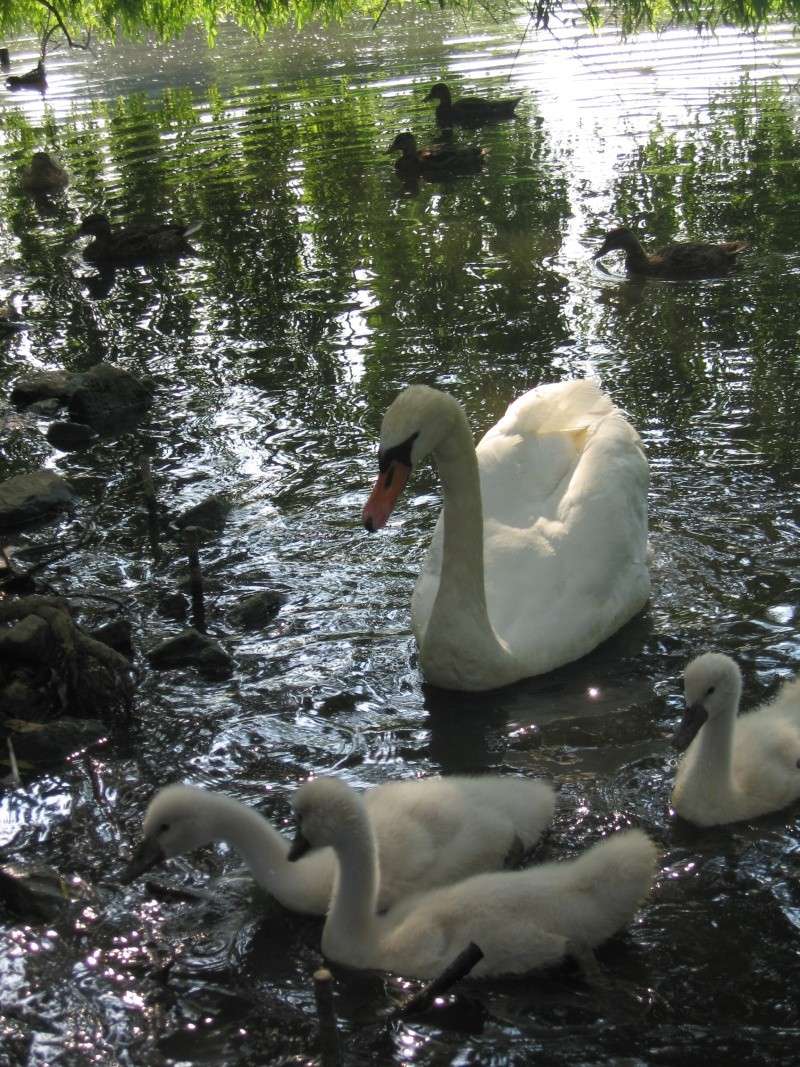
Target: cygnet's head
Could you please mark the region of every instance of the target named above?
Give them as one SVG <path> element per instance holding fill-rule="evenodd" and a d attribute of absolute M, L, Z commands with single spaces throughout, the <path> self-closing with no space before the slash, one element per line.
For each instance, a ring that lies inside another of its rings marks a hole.
<path fill-rule="evenodd" d="M 290 861 L 298 860 L 310 850 L 328 846 L 336 846 L 341 840 L 346 839 L 363 824 L 365 818 L 358 793 L 340 779 L 321 777 L 312 780 L 299 787 L 294 795 L 292 803 L 296 821 L 296 833 L 288 855 Z"/>
<path fill-rule="evenodd" d="M 143 821 L 143 839 L 121 876 L 121 880 L 125 885 L 168 858 L 195 850 L 215 840 L 214 824 L 209 811 L 209 799 L 214 795 L 198 787 L 176 784 L 161 789 L 150 802 Z"/>
<path fill-rule="evenodd" d="M 370 532 L 380 529 L 386 522 L 411 473 L 427 454 L 435 450 L 450 433 L 456 418 L 462 414 L 457 401 L 448 393 L 423 385 L 411 385 L 402 391 L 386 410 L 382 424 L 378 457 L 379 476 L 362 513 L 365 528 Z"/>
<path fill-rule="evenodd" d="M 731 709 L 738 708 L 742 682 L 739 667 L 729 656 L 718 653 L 706 653 L 691 661 L 684 672 L 684 690 L 686 707 L 682 721 L 673 738 L 674 745 L 680 751 L 685 750 L 704 724 L 722 714 L 729 714 Z"/>

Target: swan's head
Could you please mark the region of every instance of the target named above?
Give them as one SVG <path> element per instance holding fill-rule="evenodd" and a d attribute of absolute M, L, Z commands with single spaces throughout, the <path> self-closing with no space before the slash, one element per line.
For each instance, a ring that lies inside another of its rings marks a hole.
<path fill-rule="evenodd" d="M 705 723 L 738 707 L 742 684 L 739 667 L 729 656 L 718 653 L 706 653 L 689 662 L 684 674 L 684 689 L 686 706 L 683 718 L 673 738 L 674 745 L 680 751 L 685 750 Z"/>
<path fill-rule="evenodd" d="M 609 231 L 606 235 L 603 244 L 594 254 L 592 258 L 596 260 L 604 256 L 610 251 L 619 249 L 627 251 L 631 251 L 639 248 L 639 243 L 638 239 L 632 230 L 627 227 L 619 227 Z"/>
<path fill-rule="evenodd" d="M 123 884 L 129 883 L 168 858 L 195 850 L 215 840 L 214 824 L 209 811 L 209 798 L 213 796 L 207 790 L 185 785 L 171 785 L 159 791 L 150 802 L 143 821 L 143 839 L 120 877 Z"/>
<path fill-rule="evenodd" d="M 362 513 L 364 526 L 371 533 L 384 526 L 411 473 L 426 455 L 434 451 L 450 433 L 454 420 L 463 414 L 456 400 L 447 393 L 422 385 L 412 385 L 401 392 L 386 410 L 381 429 L 378 457 L 379 476 Z"/>
<path fill-rule="evenodd" d="M 347 840 L 354 830 L 363 824 L 364 818 L 361 802 L 356 791 L 339 779 L 322 777 L 311 780 L 299 787 L 294 795 L 292 804 L 296 822 L 296 833 L 288 855 L 290 861 L 298 860 L 310 850 L 328 846 L 335 846 L 343 840 Z"/>

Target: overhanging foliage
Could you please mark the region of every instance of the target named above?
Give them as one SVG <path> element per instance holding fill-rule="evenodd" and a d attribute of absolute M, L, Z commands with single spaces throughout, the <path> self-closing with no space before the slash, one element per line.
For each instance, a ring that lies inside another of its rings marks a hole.
<path fill-rule="evenodd" d="M 175 37 L 192 24 L 202 24 L 212 39 L 219 22 L 232 21 L 260 37 L 274 25 L 288 22 L 302 24 L 314 19 L 336 20 L 352 14 L 363 14 L 378 18 L 390 4 L 406 3 L 410 0 L 4 0 L 0 5 L 0 38 L 19 32 L 32 32 L 42 39 L 44 52 L 49 39 L 62 35 L 70 45 L 79 45 L 84 34 L 107 38 L 150 31 L 162 38 Z M 616 24 L 624 34 L 676 25 L 691 25 L 701 31 L 728 24 L 751 32 L 774 20 L 800 22 L 800 0 L 612 0 L 604 5 L 595 0 L 581 0 L 577 11 L 592 28 L 603 22 Z M 544 26 L 566 6 L 561 0 L 418 0 L 415 6 L 500 14 L 528 11 L 533 25 Z"/>

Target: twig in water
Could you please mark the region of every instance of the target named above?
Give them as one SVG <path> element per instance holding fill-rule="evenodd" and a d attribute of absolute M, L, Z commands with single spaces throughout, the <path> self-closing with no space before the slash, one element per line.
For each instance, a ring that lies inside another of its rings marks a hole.
<path fill-rule="evenodd" d="M 192 620 L 194 627 L 202 633 L 206 633 L 206 623 L 204 602 L 202 572 L 200 566 L 198 528 L 191 526 L 184 529 L 184 537 L 187 550 L 189 565 L 190 589 L 192 604 Z"/>
<path fill-rule="evenodd" d="M 154 561 L 158 562 L 160 555 L 158 505 L 152 475 L 149 457 L 144 456 L 140 464 L 141 479 L 148 516 L 148 525 L 151 550 Z"/>
<path fill-rule="evenodd" d="M 6 736 L 6 740 L 11 773 L 11 781 L 14 786 L 19 786 L 21 783 L 21 778 L 12 740 L 10 736 Z"/>
<path fill-rule="evenodd" d="M 430 1007 L 436 997 L 446 992 L 457 982 L 469 974 L 485 954 L 476 943 L 470 942 L 468 946 L 434 979 L 397 1009 L 396 1015 L 405 1016 L 424 1012 Z"/>
<path fill-rule="evenodd" d="M 313 977 L 315 997 L 319 1024 L 319 1029 L 321 1060 L 322 1067 L 339 1067 L 342 1061 L 336 1017 L 333 999 L 333 976 L 327 968 L 322 967 L 315 971 Z"/>

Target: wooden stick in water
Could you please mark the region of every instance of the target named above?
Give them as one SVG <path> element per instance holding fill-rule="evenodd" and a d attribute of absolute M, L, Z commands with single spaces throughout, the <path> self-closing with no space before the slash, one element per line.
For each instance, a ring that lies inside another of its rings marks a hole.
<path fill-rule="evenodd" d="M 319 1023 L 319 1029 L 321 1060 L 322 1067 L 340 1067 L 342 1062 L 337 1023 L 333 998 L 333 976 L 327 968 L 322 967 L 315 971 L 313 977 L 315 997 Z"/>
<path fill-rule="evenodd" d="M 397 1009 L 396 1014 L 402 1016 L 421 1013 L 429 1009 L 435 998 L 446 992 L 461 979 L 468 975 L 485 954 L 476 943 L 470 942 L 468 946 L 434 979 Z"/>
<path fill-rule="evenodd" d="M 141 480 L 148 516 L 149 538 L 154 561 L 158 562 L 160 555 L 158 506 L 152 475 L 149 457 L 143 457 L 140 467 Z"/>
<path fill-rule="evenodd" d="M 206 623 L 204 602 L 202 573 L 200 565 L 198 532 L 196 527 L 186 527 L 183 532 L 188 555 L 189 565 L 190 587 L 192 606 L 192 620 L 194 627 L 202 633 L 206 633 Z"/>

